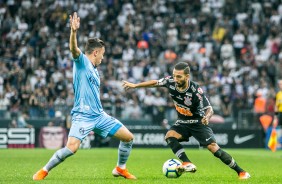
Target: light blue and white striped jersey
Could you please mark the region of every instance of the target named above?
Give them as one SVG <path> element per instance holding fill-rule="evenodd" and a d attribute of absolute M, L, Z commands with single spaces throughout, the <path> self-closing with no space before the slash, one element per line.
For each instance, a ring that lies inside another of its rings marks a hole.
<path fill-rule="evenodd" d="M 73 76 L 74 100 L 74 104 L 73 108 L 71 112 L 71 115 L 78 113 L 84 115 L 82 116 L 90 117 L 97 116 L 103 113 L 103 108 L 100 99 L 100 77 L 97 69 L 90 61 L 86 56 L 86 55 L 81 52 L 78 58 L 74 59 L 73 70 Z"/>

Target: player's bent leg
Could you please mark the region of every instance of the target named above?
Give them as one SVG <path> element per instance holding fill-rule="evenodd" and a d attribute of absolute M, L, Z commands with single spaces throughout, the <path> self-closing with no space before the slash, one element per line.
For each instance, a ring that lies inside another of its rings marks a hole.
<path fill-rule="evenodd" d="M 182 135 L 178 133 L 174 130 L 169 130 L 166 135 L 165 138 L 166 141 L 168 145 L 176 156 L 183 162 L 181 166 L 177 167 L 177 172 L 181 173 L 188 172 L 195 173 L 197 169 L 195 165 L 191 163 L 191 162 L 187 156 L 183 147 L 179 142 L 178 140 L 182 138 Z"/>
<path fill-rule="evenodd" d="M 133 140 L 134 138 L 133 134 L 124 126 L 121 126 L 114 135 L 114 137 L 115 137 L 124 142 L 129 142 Z"/>
<path fill-rule="evenodd" d="M 250 174 L 249 173 L 245 171 L 241 168 L 239 166 L 233 158 L 233 157 L 224 151 L 215 143 L 211 143 L 211 144 L 207 146 L 210 151 L 214 154 L 214 156 L 218 158 L 224 163 L 232 169 L 236 171 L 239 177 L 239 179 L 246 179 L 250 178 Z"/>
<path fill-rule="evenodd" d="M 42 180 L 48 175 L 49 171 L 61 163 L 67 158 L 75 153 L 79 147 L 80 143 L 80 140 L 76 138 L 72 137 L 69 137 L 68 140 L 66 147 L 56 151 L 48 162 L 43 168 L 36 172 L 33 176 L 33 180 Z"/>
<path fill-rule="evenodd" d="M 126 163 L 132 149 L 133 139 L 133 134 L 124 126 L 122 126 L 122 127 L 118 129 L 116 133 L 113 135 L 117 138 L 120 139 L 120 142 L 118 150 L 118 159 L 117 166 L 113 169 L 112 174 L 116 177 L 121 176 L 127 179 L 136 179 L 136 177 L 130 173 L 128 171 L 126 168 Z"/>
<path fill-rule="evenodd" d="M 75 137 L 70 136 L 69 138 L 68 136 L 68 140 L 66 146 L 66 147 L 74 153 L 76 153 L 77 149 L 78 150 L 81 143 L 81 140 Z"/>

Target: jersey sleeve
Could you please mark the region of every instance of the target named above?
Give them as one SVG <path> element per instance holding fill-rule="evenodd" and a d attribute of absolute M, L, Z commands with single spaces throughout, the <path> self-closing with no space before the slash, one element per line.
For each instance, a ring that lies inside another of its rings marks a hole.
<path fill-rule="evenodd" d="M 82 61 L 83 59 L 83 53 L 81 51 L 80 54 L 77 58 L 73 58 L 73 61 L 77 63 Z"/>
<path fill-rule="evenodd" d="M 167 87 L 169 83 L 170 79 L 171 81 L 171 76 L 167 76 L 169 77 L 162 78 L 158 80 L 157 85 L 158 86 L 163 87 Z"/>
<path fill-rule="evenodd" d="M 206 95 L 203 95 L 203 110 L 205 110 L 210 107 L 211 107 L 211 105 Z"/>
<path fill-rule="evenodd" d="M 86 64 L 87 63 L 85 63 L 87 58 L 86 57 L 82 52 L 81 52 L 79 56 L 77 58 L 73 59 L 74 62 L 78 70 L 79 69 L 85 68 Z"/>
<path fill-rule="evenodd" d="M 201 87 L 197 86 L 196 95 L 198 97 L 200 108 L 199 106 L 200 110 L 204 111 L 208 108 L 212 106 L 211 105 L 207 97 L 203 91 Z"/>

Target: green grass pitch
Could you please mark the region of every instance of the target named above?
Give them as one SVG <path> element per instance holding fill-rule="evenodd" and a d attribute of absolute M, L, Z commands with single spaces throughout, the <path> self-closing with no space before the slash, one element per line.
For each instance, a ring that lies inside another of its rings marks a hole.
<path fill-rule="evenodd" d="M 235 172 L 229 168 L 218 159 L 213 156 L 207 149 L 194 149 L 186 148 L 186 152 L 198 169 L 195 174 L 189 173 L 183 174 L 180 178 L 174 179 L 167 179 L 162 173 L 162 166 L 165 161 L 170 158 L 176 158 L 168 148 L 158 149 L 145 149 L 137 148 L 133 149 L 127 164 L 128 170 L 139 179 L 135 181 L 127 180 L 121 177 L 115 178 L 110 174 L 115 165 L 117 160 L 117 149 L 111 148 L 95 148 L 88 150 L 79 150 L 76 155 L 69 158 L 62 164 L 52 170 L 44 181 L 32 181 L 32 175 L 46 163 L 53 154 L 55 150 L 37 149 L 0 149 L 0 183 L 6 184 L 15 183 L 59 183 L 57 184 L 72 183 L 76 184 L 80 183 L 107 184 L 111 183 L 115 184 L 119 183 L 150 184 L 167 184 L 171 183 L 175 184 L 180 183 L 186 184 L 191 183 L 195 184 L 226 183 L 230 184 L 237 183 L 252 183 L 256 184 L 271 183 L 282 183 L 282 152 L 278 151 L 274 153 L 268 150 L 262 149 L 224 149 L 233 156 L 238 163 L 242 167 L 251 174 L 251 179 L 243 181 L 239 180 Z"/>

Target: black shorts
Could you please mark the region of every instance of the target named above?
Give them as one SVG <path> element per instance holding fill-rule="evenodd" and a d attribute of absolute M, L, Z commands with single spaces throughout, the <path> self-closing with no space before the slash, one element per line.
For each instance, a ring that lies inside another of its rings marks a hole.
<path fill-rule="evenodd" d="M 171 130 L 173 130 L 182 135 L 182 138 L 178 141 L 189 141 L 189 137 L 193 136 L 200 144 L 202 146 L 206 146 L 212 143 L 216 143 L 216 138 L 215 140 L 214 134 L 212 130 L 208 125 L 204 125 L 201 123 L 200 122 L 196 123 L 179 123 L 179 119 L 170 129 Z M 181 121 L 184 122 L 186 121 Z"/>

